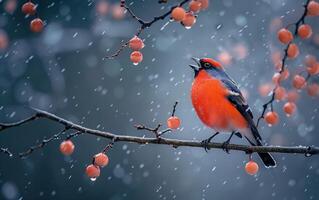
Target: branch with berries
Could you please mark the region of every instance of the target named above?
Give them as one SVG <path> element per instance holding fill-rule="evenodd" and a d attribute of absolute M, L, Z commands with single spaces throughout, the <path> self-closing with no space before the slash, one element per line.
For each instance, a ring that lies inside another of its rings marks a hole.
<path fill-rule="evenodd" d="M 93 180 L 100 176 L 100 168 L 105 166 L 109 163 L 109 159 L 107 153 L 113 146 L 117 142 L 127 142 L 141 144 L 156 144 L 167 145 L 174 148 L 183 147 L 198 147 L 206 149 L 223 149 L 241 151 L 249 155 L 249 162 L 247 162 L 245 168 L 247 173 L 253 175 L 258 172 L 258 164 L 252 160 L 252 155 L 254 152 L 261 153 L 268 152 L 279 153 L 302 154 L 308 157 L 319 154 L 319 147 L 313 146 L 262 146 L 254 146 L 235 144 L 230 144 L 218 143 L 212 142 L 205 145 L 202 141 L 194 140 L 187 140 L 171 139 L 163 137 L 164 134 L 174 131 L 180 127 L 181 121 L 175 114 L 176 111 L 177 101 L 173 107 L 172 115 L 168 118 L 167 123 L 168 128 L 161 130 L 162 125 L 158 124 L 155 128 L 151 128 L 144 125 L 135 125 L 136 130 L 143 130 L 152 133 L 155 137 L 142 137 L 125 135 L 121 135 L 89 128 L 79 125 L 51 113 L 41 110 L 33 108 L 34 114 L 29 117 L 17 122 L 9 123 L 0 123 L 0 132 L 32 122 L 33 122 L 39 119 L 46 119 L 59 124 L 64 127 L 57 133 L 48 138 L 44 139 L 40 142 L 19 154 L 19 158 L 25 158 L 37 150 L 44 148 L 47 144 L 56 140 L 63 139 L 59 148 L 61 153 L 66 156 L 70 156 L 74 152 L 75 148 L 72 138 L 85 134 L 92 135 L 111 140 L 102 151 L 93 156 L 91 164 L 87 166 L 86 171 L 87 176 Z M 11 157 L 15 155 L 7 149 L 1 147 L 1 151 Z"/>
<path fill-rule="evenodd" d="M 304 6 L 304 11 L 302 15 L 296 23 L 290 24 L 285 28 L 280 29 L 277 34 L 278 39 L 281 43 L 286 45 L 282 59 L 276 63 L 278 70 L 273 76 L 272 80 L 275 86 L 271 92 L 271 96 L 269 100 L 263 105 L 263 109 L 261 114 L 257 121 L 257 128 L 260 123 L 260 120 L 264 118 L 270 127 L 271 126 L 277 124 L 279 120 L 279 116 L 274 110 L 273 104 L 275 100 L 280 101 L 284 101 L 287 97 L 288 101 L 283 105 L 283 110 L 289 118 L 296 110 L 296 106 L 295 102 L 299 93 L 292 91 L 287 95 L 286 89 L 282 86 L 282 82 L 289 78 L 290 73 L 286 65 L 287 59 L 295 59 L 299 54 L 299 49 L 296 43 L 293 42 L 296 37 L 298 37 L 304 40 L 310 38 L 312 34 L 312 29 L 310 25 L 305 23 L 305 18 L 308 16 L 319 16 L 319 3 L 313 0 L 307 0 Z M 298 73 L 293 77 L 292 81 L 292 85 L 296 90 L 300 90 L 306 87 L 307 83 L 310 79 L 310 78 L 319 74 L 319 62 L 317 62 L 315 57 L 309 55 L 306 59 L 306 70 Z M 308 85 L 308 94 L 311 96 L 315 96 L 319 95 L 319 85 L 315 83 Z M 306 72 L 306 77 L 302 76 L 302 72 Z M 291 32 L 288 28 L 293 27 Z M 270 111 L 266 112 L 270 107 Z"/>
<path fill-rule="evenodd" d="M 144 46 L 143 40 L 139 38 L 140 34 L 146 29 L 150 27 L 155 23 L 166 18 L 166 17 L 170 16 L 172 21 L 179 22 L 187 29 L 191 28 L 195 24 L 197 16 L 195 14 L 202 10 L 205 10 L 209 4 L 209 0 L 184 0 L 180 2 L 180 3 L 176 5 L 171 7 L 167 12 L 161 15 L 153 17 L 153 19 L 149 21 L 144 20 L 137 16 L 127 4 L 125 0 L 121 0 L 121 5 L 133 19 L 137 21 L 140 25 L 135 34 L 133 38 L 125 42 L 111 55 L 104 57 L 107 59 L 113 59 L 118 56 L 119 56 L 122 51 L 127 47 L 134 51 L 130 54 L 130 58 L 135 66 L 143 60 L 143 55 L 140 51 Z M 187 11 L 182 7 L 189 2 L 188 11 Z M 160 3 L 165 3 L 161 1 Z"/>
<path fill-rule="evenodd" d="M 313 146 L 254 146 L 234 144 L 214 143 L 205 144 L 201 141 L 193 140 L 189 140 L 169 139 L 162 136 L 179 128 L 181 123 L 180 119 L 175 115 L 177 102 L 173 106 L 172 115 L 168 118 L 167 123 L 168 128 L 161 130 L 162 125 L 158 124 L 155 128 L 151 128 L 144 125 L 135 125 L 136 130 L 143 130 L 152 133 L 155 137 L 142 137 L 125 135 L 121 135 L 89 128 L 82 126 L 48 112 L 34 108 L 34 114 L 27 118 L 17 122 L 11 123 L 0 123 L 0 132 L 9 129 L 23 125 L 41 119 L 46 119 L 60 124 L 64 127 L 59 132 L 29 148 L 18 156 L 22 158 L 28 156 L 37 150 L 44 148 L 48 144 L 52 142 L 64 138 L 59 148 L 61 152 L 66 156 L 70 155 L 74 152 L 75 148 L 72 138 L 85 134 L 93 135 L 111 140 L 100 153 L 93 156 L 91 164 L 87 166 L 86 171 L 87 176 L 94 180 L 100 176 L 100 168 L 105 166 L 110 162 L 107 153 L 113 146 L 117 142 L 128 142 L 142 144 L 160 144 L 170 146 L 174 148 L 183 147 L 199 147 L 207 149 L 224 149 L 241 151 L 249 155 L 249 162 L 245 165 L 246 172 L 252 175 L 257 173 L 258 169 L 258 164 L 251 159 L 254 152 L 261 153 L 269 152 L 278 153 L 303 154 L 308 157 L 312 155 L 319 154 L 319 147 Z M 294 36 L 298 36 L 302 39 L 306 39 L 310 37 L 312 33 L 311 26 L 304 23 L 306 16 L 319 16 L 319 5 L 316 1 L 307 0 L 304 12 L 300 19 L 295 23 L 286 28 L 281 29 L 278 33 L 278 38 L 280 42 L 286 45 L 283 58 L 281 59 L 279 72 L 275 74 L 273 79 L 276 85 L 272 92 L 271 98 L 263 106 L 263 111 L 257 122 L 257 126 L 263 117 L 269 125 L 275 125 L 278 121 L 278 116 L 273 107 L 274 100 L 283 100 L 285 96 L 285 90 L 281 85 L 282 81 L 288 78 L 289 72 L 286 66 L 287 59 L 293 59 L 297 57 L 299 53 L 299 47 L 293 42 Z M 120 48 L 113 54 L 105 58 L 111 59 L 117 57 L 128 45 L 131 50 L 132 48 L 131 61 L 135 64 L 142 62 L 143 56 L 140 51 L 144 46 L 143 40 L 139 38 L 140 34 L 147 28 L 151 27 L 156 22 L 164 19 L 170 15 L 173 21 L 179 22 L 186 28 L 191 27 L 196 21 L 195 13 L 208 7 L 208 0 L 184 0 L 177 5 L 170 8 L 167 12 L 148 21 L 143 20 L 136 15 L 126 3 L 125 0 L 121 0 L 120 6 L 125 9 L 130 16 L 140 24 L 134 37 L 130 40 L 122 44 Z M 307 60 L 307 76 L 303 77 L 300 73 L 293 78 L 293 85 L 297 90 L 303 89 L 312 76 L 319 74 L 319 66 L 317 61 L 312 58 Z M 23 5 L 22 10 L 26 15 L 34 15 L 37 7 L 31 1 Z M 293 101 L 288 101 L 284 106 L 284 111 L 289 115 L 293 114 L 296 106 Z M 43 27 L 43 22 L 36 22 L 31 21 L 31 30 L 35 32 L 40 32 Z M 13 154 L 6 148 L 0 148 L 0 152 L 8 155 L 12 158 Z M 313 95 L 319 93 L 319 86 L 309 87 Z M 189 2 L 189 10 L 186 12 L 183 6 Z M 288 28 L 293 25 L 294 29 L 291 33 Z M 269 107 L 271 112 L 265 113 Z"/>
<path fill-rule="evenodd" d="M 29 1 L 23 4 L 21 8 L 22 13 L 26 15 L 26 17 L 33 16 L 35 15 L 37 17 L 30 21 L 30 27 L 31 31 L 37 33 L 42 32 L 42 31 L 44 27 L 44 22 L 38 16 L 37 7 L 39 6 L 35 4 L 30 0 Z"/>

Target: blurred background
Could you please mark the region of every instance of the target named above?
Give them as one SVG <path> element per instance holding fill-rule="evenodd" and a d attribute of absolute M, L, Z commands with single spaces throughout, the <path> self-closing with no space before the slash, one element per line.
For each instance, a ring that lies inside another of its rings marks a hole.
<path fill-rule="evenodd" d="M 31 115 L 30 106 L 46 110 L 84 126 L 123 135 L 151 136 L 149 132 L 135 130 L 132 125 L 142 123 L 153 128 L 159 123 L 165 124 L 175 101 L 179 101 L 176 114 L 182 121 L 181 128 L 165 136 L 170 138 L 203 140 L 210 136 L 212 131 L 204 127 L 197 117 L 192 107 L 189 93 L 194 74 L 188 66 L 191 57 L 212 57 L 222 62 L 228 72 L 239 84 L 256 116 L 260 115 L 262 105 L 269 97 L 263 96 L 271 84 L 277 52 L 283 53 L 284 45 L 278 44 L 276 31 L 280 28 L 297 21 L 302 14 L 304 1 L 292 0 L 211 0 L 209 8 L 199 13 L 196 24 L 190 29 L 186 29 L 177 22 L 160 21 L 144 31 L 141 36 L 146 46 L 142 51 L 144 58 L 141 64 L 134 66 L 130 60 L 131 50 L 127 49 L 113 60 L 102 59 L 117 50 L 121 43 L 131 38 L 140 25 L 127 15 L 123 16 L 115 9 L 119 1 L 63 0 L 34 1 L 38 4 L 38 15 L 46 24 L 42 33 L 30 32 L 29 24 L 33 17 L 26 17 L 20 12 L 24 1 L 2 0 L 0 21 L 0 122 L 13 122 Z M 73 139 L 75 150 L 73 156 L 65 157 L 59 151 L 60 140 L 49 143 L 46 147 L 35 152 L 25 159 L 0 154 L 0 199 L 108 199 L 112 200 L 137 199 L 182 199 L 186 200 L 201 199 L 280 199 L 284 200 L 307 199 L 319 199 L 319 160 L 317 156 L 307 158 L 303 155 L 275 154 L 278 164 L 276 169 L 265 169 L 257 156 L 252 156 L 260 165 L 260 172 L 255 176 L 246 175 L 244 167 L 249 157 L 241 152 L 231 151 L 230 155 L 220 150 L 211 149 L 207 154 L 203 149 L 186 147 L 174 148 L 158 145 L 142 145 L 118 142 L 108 153 L 110 164 L 101 170 L 101 176 L 94 182 L 86 177 L 84 171 L 94 155 L 102 150 L 109 141 L 89 135 L 83 135 Z M 270 128 L 262 121 L 260 132 L 266 142 L 275 145 L 318 145 L 318 97 L 309 96 L 306 90 L 298 91 L 297 112 L 288 119 L 282 111 L 283 102 L 275 103 L 275 110 L 280 114 L 280 124 Z M 45 120 L 39 120 L 23 126 L 0 132 L 0 146 L 9 148 L 15 154 L 60 131 L 61 125 Z M 304 68 L 304 56 L 310 54 L 318 57 L 319 39 L 318 19 L 308 17 L 305 21 L 313 26 L 313 37 L 307 40 L 295 40 L 300 48 L 300 57 L 287 62 L 291 74 Z M 158 4 L 157 0 L 127 0 L 128 4 L 137 15 L 144 19 L 150 19 L 167 11 L 178 0 L 169 0 L 167 4 Z M 244 140 L 235 137 L 231 142 L 247 144 Z M 228 135 L 217 136 L 215 141 L 223 142 Z M 284 83 L 287 90 L 291 89 L 291 78 Z M 313 83 L 318 83 L 318 77 L 309 80 Z"/>

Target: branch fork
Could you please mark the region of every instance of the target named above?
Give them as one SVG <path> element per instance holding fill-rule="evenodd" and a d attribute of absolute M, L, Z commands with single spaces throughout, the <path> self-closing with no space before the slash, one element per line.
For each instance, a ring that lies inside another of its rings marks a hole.
<path fill-rule="evenodd" d="M 134 125 L 134 127 L 138 130 L 145 130 L 151 132 L 155 135 L 156 139 L 160 140 L 162 135 L 163 135 L 168 132 L 169 132 L 173 131 L 169 128 L 166 129 L 161 131 L 159 130 L 162 125 L 160 124 L 158 124 L 157 127 L 153 128 L 150 128 L 144 125 Z"/>

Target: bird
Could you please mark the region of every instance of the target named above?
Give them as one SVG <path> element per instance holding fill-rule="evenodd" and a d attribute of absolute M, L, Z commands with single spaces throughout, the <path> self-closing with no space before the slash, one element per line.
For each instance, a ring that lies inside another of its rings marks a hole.
<path fill-rule="evenodd" d="M 221 132 L 227 132 L 231 133 L 230 137 L 223 143 L 224 150 L 228 153 L 227 146 L 234 134 L 241 138 L 244 136 L 252 146 L 263 146 L 263 141 L 253 119 L 253 114 L 250 108 L 240 90 L 237 83 L 228 75 L 221 64 L 217 61 L 211 58 L 191 58 L 195 61 L 196 65 L 189 65 L 194 71 L 194 79 L 191 88 L 191 98 L 193 106 L 199 118 L 203 123 L 203 124 L 217 132 L 207 139 L 202 141 L 207 152 L 209 142 L 217 135 Z M 276 161 L 270 153 L 257 153 L 266 167 L 276 167 Z"/>

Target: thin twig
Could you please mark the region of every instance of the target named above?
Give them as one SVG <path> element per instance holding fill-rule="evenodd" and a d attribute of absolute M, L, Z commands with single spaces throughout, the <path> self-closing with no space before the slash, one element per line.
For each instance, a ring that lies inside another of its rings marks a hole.
<path fill-rule="evenodd" d="M 160 139 L 161 136 L 168 132 L 169 132 L 173 131 L 169 128 L 165 129 L 161 131 L 160 132 L 160 127 L 163 125 L 159 124 L 158 124 L 156 128 L 150 128 L 144 125 L 140 125 L 142 124 L 138 125 L 134 125 L 134 127 L 138 130 L 144 130 L 154 133 L 155 137 L 158 139 Z"/>
<path fill-rule="evenodd" d="M 124 135 L 114 134 L 109 132 L 92 129 L 76 124 L 63 118 L 57 116 L 51 113 L 37 109 L 34 109 L 36 113 L 37 118 L 44 118 L 58 123 L 70 129 L 82 132 L 84 134 L 88 134 L 98 136 L 103 138 L 112 139 L 116 138 L 115 142 L 129 142 L 141 144 L 158 144 L 169 145 L 175 147 L 175 148 L 184 146 L 191 147 L 199 147 L 204 148 L 204 144 L 200 141 L 194 140 L 186 140 L 170 139 L 161 137 L 160 140 L 158 138 L 154 138 L 140 137 Z M 319 154 L 319 147 L 313 146 L 295 146 L 291 147 L 279 146 L 253 146 L 233 144 L 227 145 L 227 149 L 232 150 L 242 151 L 248 153 L 258 152 L 259 153 L 272 152 L 281 153 L 304 154 L 308 156 L 316 154 Z M 221 149 L 226 147 L 221 143 L 210 143 L 206 146 L 210 148 Z M 23 120 L 26 122 L 18 124 L 19 126 L 34 120 Z M 8 125 L 7 128 L 12 128 L 16 126 L 12 123 L 13 126 Z"/>
<path fill-rule="evenodd" d="M 178 101 L 176 101 L 173 107 L 172 115 L 170 116 L 174 116 L 176 111 L 176 106 L 177 108 Z"/>
<path fill-rule="evenodd" d="M 104 154 L 112 148 L 113 148 L 115 142 L 117 138 L 115 137 L 110 141 L 112 142 L 109 142 L 107 146 L 103 149 L 102 153 L 104 153 Z M 96 164 L 95 163 L 96 156 L 93 156 L 92 160 L 92 164 Z"/>
<path fill-rule="evenodd" d="M 70 140 L 70 139 L 78 136 L 82 134 L 84 132 L 78 131 L 75 132 L 68 135 L 67 136 L 65 140 Z"/>
<path fill-rule="evenodd" d="M 49 138 L 48 139 L 44 139 L 39 143 L 35 145 L 30 147 L 30 148 L 23 152 L 19 153 L 19 156 L 22 158 L 24 158 L 31 154 L 34 151 L 40 149 L 44 147 L 49 143 L 54 140 L 55 140 L 59 139 L 60 135 L 64 133 L 65 133 L 66 129 L 67 131 L 67 125 L 65 128 L 56 134 L 55 134 Z"/>
<path fill-rule="evenodd" d="M 110 149 L 113 148 L 115 142 L 117 138 L 115 136 L 108 145 L 104 148 L 102 152 L 105 153 Z"/>

